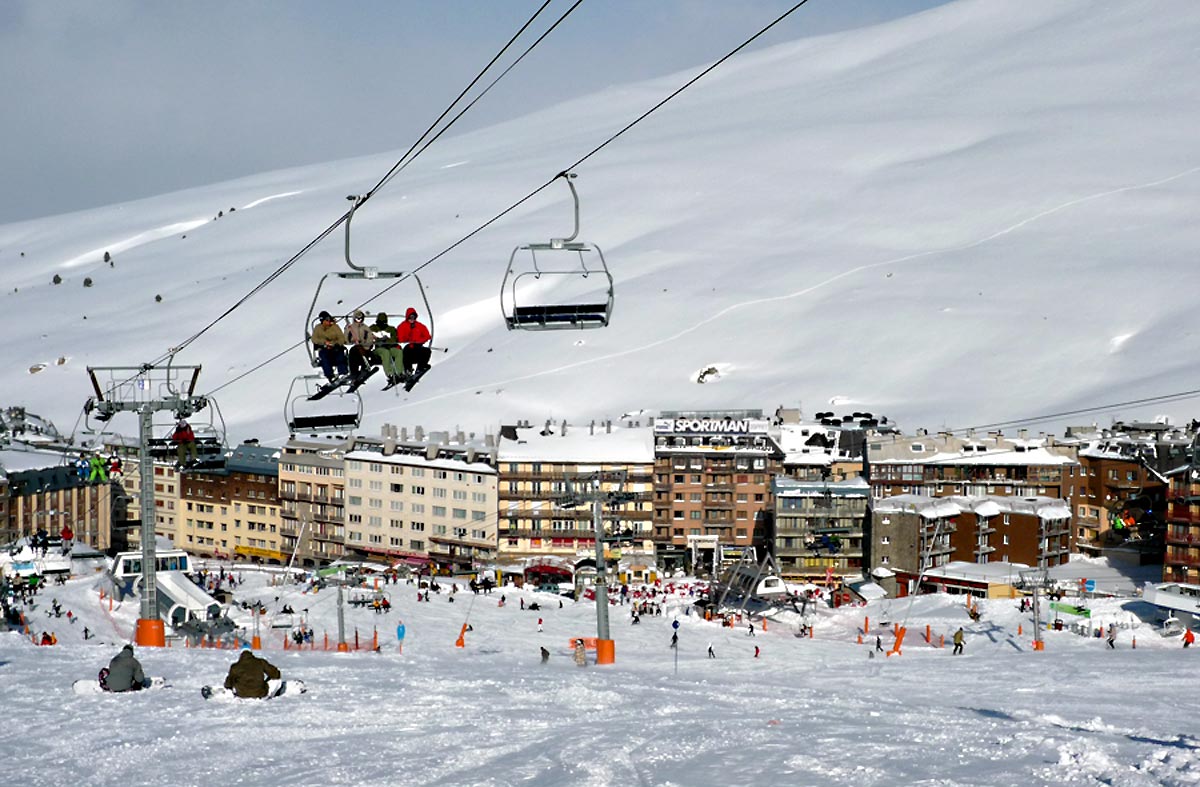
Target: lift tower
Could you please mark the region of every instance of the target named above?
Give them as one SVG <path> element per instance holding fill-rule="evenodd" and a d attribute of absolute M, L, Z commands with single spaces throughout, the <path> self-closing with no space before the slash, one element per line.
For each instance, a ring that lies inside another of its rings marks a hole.
<path fill-rule="evenodd" d="M 595 536 L 596 560 L 595 598 L 597 606 L 597 664 L 610 664 L 615 662 L 615 644 L 610 635 L 605 550 L 605 543 L 624 540 L 622 534 L 615 533 L 611 536 L 606 536 L 603 518 L 603 506 L 615 507 L 636 499 L 634 494 L 623 490 L 628 474 L 623 470 L 597 472 L 566 480 L 566 492 L 555 501 L 560 508 L 569 509 L 590 502 Z"/>
<path fill-rule="evenodd" d="M 140 612 L 134 641 L 140 646 L 165 646 L 164 623 L 158 611 L 156 576 L 155 524 L 156 520 L 153 462 L 149 449 L 153 431 L 153 415 L 158 412 L 171 412 L 178 418 L 186 418 L 207 406 L 207 398 L 194 394 L 201 366 L 180 366 L 169 364 L 116 367 L 87 367 L 95 395 L 85 403 L 85 411 L 106 422 L 121 411 L 137 412 L 139 419 L 139 461 L 142 574 Z"/>

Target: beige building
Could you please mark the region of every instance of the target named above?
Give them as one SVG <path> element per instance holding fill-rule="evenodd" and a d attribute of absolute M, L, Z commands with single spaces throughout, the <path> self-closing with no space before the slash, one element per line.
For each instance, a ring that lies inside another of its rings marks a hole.
<path fill-rule="evenodd" d="M 155 531 L 156 535 L 170 538 L 177 546 L 184 547 L 178 529 L 181 504 L 180 489 L 180 475 L 172 463 L 154 461 L 154 489 L 156 516 Z M 122 467 L 120 482 L 125 494 L 125 518 L 119 540 L 123 540 L 129 549 L 133 549 L 140 545 L 141 499 L 141 490 L 138 455 L 136 446 L 123 444 L 107 446 L 107 450 L 121 459 Z"/>
<path fill-rule="evenodd" d="M 285 564 L 291 553 L 283 553 L 278 479 L 279 449 L 242 444 L 229 453 L 224 470 L 184 473 L 179 482 L 182 488 L 180 522 L 175 544 L 194 554 L 226 558 L 235 558 L 276 565 Z"/>
<path fill-rule="evenodd" d="M 384 557 L 389 563 L 399 560 L 422 566 L 433 562 L 440 568 L 471 568 L 477 562 L 495 557 L 497 530 L 497 486 L 496 451 L 491 434 L 480 442 L 461 433 L 425 432 L 418 426 L 411 438 L 407 431 L 385 424 L 381 439 L 358 438 L 346 456 L 346 547 L 352 554 L 367 559 Z"/>
<path fill-rule="evenodd" d="M 4 542 L 31 535 L 42 528 L 51 536 L 56 536 L 68 525 L 73 532 L 75 541 L 86 544 L 98 550 L 106 550 L 110 545 L 114 485 L 106 483 L 88 484 L 80 479 L 73 466 L 54 465 L 46 468 L 15 471 L 8 475 L 5 501 L 6 505 Z"/>
<path fill-rule="evenodd" d="M 653 489 L 654 443 L 651 427 L 621 428 L 610 423 L 575 427 L 565 423 L 533 427 L 527 422 L 502 427 L 498 451 L 500 471 L 498 544 L 501 559 L 555 556 L 581 560 L 596 553 L 592 508 L 587 504 L 567 508 L 561 504 L 568 483 L 600 472 L 602 491 L 618 491 L 617 477 L 624 473 L 625 481 L 620 490 L 633 494 L 632 500 L 604 508 L 605 532 L 623 537 L 653 567 Z M 621 547 L 615 545 L 605 551 L 608 557 L 615 558 Z"/>
<path fill-rule="evenodd" d="M 311 567 L 341 558 L 345 553 L 345 498 L 344 455 L 352 447 L 353 439 L 309 437 L 289 440 L 285 445 L 279 458 L 280 550 L 290 556 L 296 552 L 296 565 Z"/>

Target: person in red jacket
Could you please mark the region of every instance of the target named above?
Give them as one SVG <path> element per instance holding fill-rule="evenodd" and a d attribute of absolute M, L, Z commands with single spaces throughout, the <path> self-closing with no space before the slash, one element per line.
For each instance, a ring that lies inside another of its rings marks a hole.
<path fill-rule="evenodd" d="M 185 455 L 190 452 L 192 462 L 198 461 L 198 452 L 195 436 L 191 426 L 184 418 L 179 418 L 170 440 L 176 444 L 178 465 L 181 467 L 185 465 Z"/>
<path fill-rule="evenodd" d="M 431 335 L 427 327 L 417 319 L 418 314 L 415 308 L 410 307 L 406 310 L 405 321 L 395 328 L 397 341 L 403 348 L 403 361 L 405 372 L 411 379 L 414 375 L 414 367 L 418 376 L 430 368 L 429 361 L 431 353 L 430 347 L 426 346 L 431 340 Z"/>
<path fill-rule="evenodd" d="M 60 531 L 60 536 L 62 544 L 63 553 L 65 554 L 70 551 L 71 545 L 74 535 L 73 531 L 69 524 L 64 524 Z"/>

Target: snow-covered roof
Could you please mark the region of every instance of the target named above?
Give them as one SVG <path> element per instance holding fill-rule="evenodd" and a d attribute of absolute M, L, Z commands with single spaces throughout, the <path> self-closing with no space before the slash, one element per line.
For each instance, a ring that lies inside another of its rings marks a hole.
<path fill-rule="evenodd" d="M 867 496 L 870 492 L 870 485 L 863 477 L 857 476 L 847 480 L 829 482 L 817 481 L 800 481 L 784 476 L 776 476 L 773 480 L 774 493 L 779 497 L 819 497 L 828 494 L 835 496 Z"/>
<path fill-rule="evenodd" d="M 1014 513 L 1034 515 L 1044 520 L 1068 519 L 1072 516 L 1069 502 L 1056 498 L 1040 497 L 990 496 L 952 496 L 933 498 L 909 494 L 884 498 L 873 503 L 873 511 L 880 513 L 914 513 L 926 519 L 952 517 L 969 511 L 981 517 L 990 517 L 1002 513 Z"/>
<path fill-rule="evenodd" d="M 396 453 L 389 456 L 376 451 L 357 449 L 346 454 L 345 459 L 351 461 L 369 462 L 393 465 L 415 466 L 481 474 L 493 474 L 497 472 L 496 468 L 484 462 L 468 462 L 464 459 L 439 458 L 430 460 L 423 454 Z"/>
<path fill-rule="evenodd" d="M 1017 582 L 1021 577 L 1021 572 L 1030 570 L 1030 566 L 1020 563 L 997 562 L 977 563 L 962 561 L 951 561 L 943 566 L 927 569 L 924 576 L 928 579 L 962 579 L 970 581 L 1005 582 Z"/>
<path fill-rule="evenodd" d="M 587 427 L 568 426 L 564 435 L 560 424 L 551 424 L 548 431 L 543 427 L 514 428 L 518 439 L 509 439 L 502 434 L 498 447 L 498 462 L 561 462 L 611 464 L 652 464 L 655 456 L 654 433 L 651 427 L 619 427 L 614 425 L 610 431 L 599 427 L 593 432 Z"/>

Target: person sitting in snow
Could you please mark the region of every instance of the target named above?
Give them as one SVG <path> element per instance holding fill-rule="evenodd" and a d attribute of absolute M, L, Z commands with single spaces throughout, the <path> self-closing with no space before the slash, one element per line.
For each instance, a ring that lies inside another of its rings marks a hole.
<path fill-rule="evenodd" d="M 150 681 L 145 676 L 141 665 L 134 655 L 134 649 L 132 644 L 126 644 L 122 649 L 109 663 L 107 670 L 107 675 L 103 682 L 106 690 L 112 692 L 138 691 L 150 686 Z"/>
<path fill-rule="evenodd" d="M 267 698 L 269 689 L 267 680 L 280 680 L 281 674 L 277 667 L 265 660 L 255 656 L 248 647 L 244 645 L 239 659 L 231 665 L 224 686 L 240 698 Z"/>

